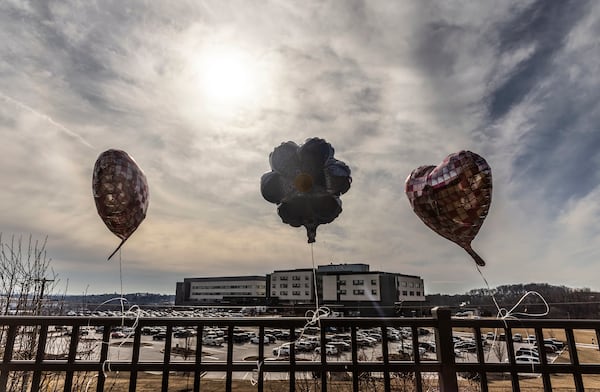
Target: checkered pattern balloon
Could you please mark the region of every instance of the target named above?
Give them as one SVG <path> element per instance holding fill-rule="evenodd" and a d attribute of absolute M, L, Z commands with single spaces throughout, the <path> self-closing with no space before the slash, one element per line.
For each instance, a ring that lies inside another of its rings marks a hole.
<path fill-rule="evenodd" d="M 487 215 L 491 203 L 492 193 L 492 182 L 491 169 L 483 157 L 469 151 L 463 151 L 449 155 L 439 166 L 422 166 L 414 170 L 406 180 L 405 189 L 406 194 L 414 211 L 426 225 L 440 235 L 457 244 L 463 248 L 471 255 L 478 265 L 484 266 L 485 262 L 471 247 L 471 243 L 480 229 Z"/>
<path fill-rule="evenodd" d="M 110 149 L 104 152 L 98 157 L 94 167 L 92 189 L 98 213 L 109 230 L 123 241 L 109 257 L 110 259 L 138 227 L 145 218 L 149 201 L 149 192 L 146 177 L 134 160 L 124 151 Z"/>

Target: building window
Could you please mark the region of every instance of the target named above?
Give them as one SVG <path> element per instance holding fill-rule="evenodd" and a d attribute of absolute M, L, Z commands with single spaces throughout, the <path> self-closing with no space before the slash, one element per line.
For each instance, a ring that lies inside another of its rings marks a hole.
<path fill-rule="evenodd" d="M 340 295 L 346 295 L 346 291 L 344 288 L 343 290 L 339 290 Z"/>
<path fill-rule="evenodd" d="M 307 296 L 311 294 L 310 293 L 309 291 L 305 291 L 305 295 Z"/>
<path fill-rule="evenodd" d="M 304 286 L 305 288 L 309 288 L 309 284 L 307 283 L 305 283 Z"/>
<path fill-rule="evenodd" d="M 421 296 L 421 292 L 419 291 L 417 291 L 416 294 L 416 296 Z"/>
<path fill-rule="evenodd" d="M 353 280 L 353 285 L 362 285 L 364 284 L 364 280 Z"/>
<path fill-rule="evenodd" d="M 405 289 L 403 292 L 402 290 L 402 295 L 405 296 L 409 295 L 408 294 L 408 293 Z"/>
<path fill-rule="evenodd" d="M 297 288 L 301 287 L 301 284 L 299 283 L 294 283 L 293 282 L 292 287 Z"/>
<path fill-rule="evenodd" d="M 276 288 L 276 284 L 272 284 L 272 288 Z"/>
<path fill-rule="evenodd" d="M 292 295 L 297 296 L 298 296 L 302 293 L 299 291 L 294 291 L 293 290 Z"/>
<path fill-rule="evenodd" d="M 353 294 L 356 295 L 364 295 L 364 290 L 362 289 L 355 289 L 354 291 L 353 289 Z"/>
<path fill-rule="evenodd" d="M 280 295 L 287 296 L 288 294 L 288 292 L 286 291 L 281 291 Z"/>
<path fill-rule="evenodd" d="M 407 287 L 407 282 L 406 281 L 402 281 L 402 287 Z"/>
<path fill-rule="evenodd" d="M 305 275 L 305 280 L 309 280 L 309 276 L 307 275 Z"/>
<path fill-rule="evenodd" d="M 411 288 L 415 287 L 414 286 L 414 282 L 411 282 L 410 285 Z"/>
<path fill-rule="evenodd" d="M 372 291 L 371 289 L 371 293 L 374 295 L 378 294 L 377 293 L 377 290 L 373 289 Z"/>
<path fill-rule="evenodd" d="M 280 288 L 287 288 L 288 287 L 287 283 L 285 284 L 280 284 Z"/>
<path fill-rule="evenodd" d="M 414 291 L 410 291 L 410 296 L 414 296 Z"/>
<path fill-rule="evenodd" d="M 346 281 L 344 280 L 339 280 L 338 283 L 340 286 L 346 285 Z"/>
<path fill-rule="evenodd" d="M 288 276 L 282 276 L 281 275 L 280 280 L 285 281 L 289 280 L 288 279 Z"/>
<path fill-rule="evenodd" d="M 377 285 L 377 280 L 376 279 L 372 279 L 371 281 L 371 285 Z"/>
<path fill-rule="evenodd" d="M 292 278 L 292 280 L 299 280 L 302 278 L 299 276 L 294 275 Z"/>
<path fill-rule="evenodd" d="M 276 296 L 277 292 L 276 291 L 272 291 L 272 295 L 271 293 L 272 296 Z"/>
<path fill-rule="evenodd" d="M 277 277 L 276 276 L 272 276 L 272 280 L 275 281 L 277 280 Z"/>
<path fill-rule="evenodd" d="M 420 288 L 420 286 L 421 288 L 420 283 L 416 283 L 416 288 Z"/>

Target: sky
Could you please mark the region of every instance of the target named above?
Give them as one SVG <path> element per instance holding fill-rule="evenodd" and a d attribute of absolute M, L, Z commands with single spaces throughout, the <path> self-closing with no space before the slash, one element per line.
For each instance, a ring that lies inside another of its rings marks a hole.
<path fill-rule="evenodd" d="M 352 168 L 352 188 L 342 196 L 343 212 L 334 222 L 319 227 L 313 250 L 315 264 L 368 263 L 372 270 L 417 275 L 424 279 L 426 293 L 460 293 L 486 286 L 472 259 L 458 246 L 433 232 L 414 214 L 404 193 L 404 181 L 415 167 L 438 164 L 449 154 L 467 149 L 484 157 L 493 171 L 493 196 L 489 213 L 472 246 L 488 262 L 481 272 L 491 285 L 538 282 L 600 290 L 600 40 L 600 2 L 594 1 L 302 1 L 73 1 L 48 2 L 0 1 L 0 231 L 5 244 L 13 236 L 43 240 L 47 236 L 47 254 L 60 281 L 56 290 L 72 293 L 137 292 L 174 293 L 176 282 L 191 277 L 267 274 L 277 269 L 311 268 L 313 260 L 304 229 L 283 225 L 274 205 L 262 199 L 259 178 L 270 170 L 269 154 L 283 142 L 322 137 L 335 147 L 335 157 Z M 150 197 L 147 217 L 123 248 L 120 258 L 106 259 L 119 243 L 97 214 L 91 189 L 93 165 L 100 153 L 111 148 L 126 150 L 147 175 Z"/>

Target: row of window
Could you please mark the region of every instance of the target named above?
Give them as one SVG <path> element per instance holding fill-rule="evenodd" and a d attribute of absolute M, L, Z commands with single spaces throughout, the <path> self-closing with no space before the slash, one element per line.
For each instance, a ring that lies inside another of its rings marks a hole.
<path fill-rule="evenodd" d="M 292 286 L 294 288 L 298 288 L 302 287 L 302 284 L 300 283 L 293 283 Z M 288 284 L 287 283 L 283 283 L 278 285 L 281 288 L 288 288 Z M 307 283 L 305 283 L 304 286 L 305 288 L 309 288 L 311 286 Z M 277 288 L 277 284 L 273 283 L 272 286 L 272 288 Z"/>
<path fill-rule="evenodd" d="M 354 280 L 353 279 L 352 284 L 356 286 L 359 285 L 364 285 L 364 280 L 360 279 L 362 280 Z M 339 280 L 338 283 L 341 286 L 345 286 L 346 284 L 346 280 Z M 371 279 L 371 285 L 377 285 L 377 279 Z"/>
<path fill-rule="evenodd" d="M 279 276 L 279 280 L 285 281 L 289 280 L 289 277 L 284 275 L 285 276 Z M 302 277 L 297 275 L 293 275 L 292 278 L 292 280 L 302 280 Z M 274 281 L 278 280 L 278 277 L 276 276 L 271 276 L 271 280 Z M 309 280 L 309 276 L 305 274 L 304 279 L 305 280 Z"/>
<path fill-rule="evenodd" d="M 415 296 L 415 292 L 413 291 L 402 291 L 402 295 L 405 296 Z M 420 291 L 416 291 L 416 296 L 421 296 L 421 292 Z"/>
<path fill-rule="evenodd" d="M 299 296 L 301 295 L 301 291 L 292 291 L 292 295 L 295 296 Z M 281 296 L 286 296 L 288 295 L 288 291 L 280 291 L 279 294 Z M 311 295 L 310 294 L 310 291 L 304 291 L 304 295 L 307 296 Z M 272 291 L 272 296 L 277 296 L 277 291 Z"/>
<path fill-rule="evenodd" d="M 421 284 L 419 283 L 411 282 L 401 281 L 403 282 L 398 282 L 400 286 L 400 283 L 402 287 L 419 288 L 421 287 Z"/>
<path fill-rule="evenodd" d="M 264 295 L 264 292 L 258 292 L 254 293 L 250 292 L 205 292 L 192 291 L 191 296 L 199 295 L 202 296 L 250 296 L 254 295 L 257 296 Z"/>
<path fill-rule="evenodd" d="M 212 286 L 200 285 L 193 284 L 190 286 L 192 290 L 203 290 L 224 289 L 239 289 L 258 288 L 258 289 L 262 288 L 266 288 L 266 286 L 264 285 L 216 285 Z"/>
<path fill-rule="evenodd" d="M 365 290 L 363 289 L 357 289 L 353 290 L 353 292 L 354 295 L 363 295 L 365 294 Z M 340 295 L 345 295 L 347 294 L 347 290 L 343 289 L 338 291 Z M 376 295 L 377 295 L 377 290 L 373 289 L 372 291 L 371 289 L 371 294 Z"/>

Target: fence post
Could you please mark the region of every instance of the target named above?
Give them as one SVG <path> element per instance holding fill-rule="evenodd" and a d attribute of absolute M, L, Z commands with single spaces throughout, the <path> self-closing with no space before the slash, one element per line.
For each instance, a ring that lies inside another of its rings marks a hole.
<path fill-rule="evenodd" d="M 451 312 L 449 308 L 439 307 L 434 307 L 432 311 L 433 318 L 437 320 L 436 339 L 436 344 L 437 358 L 441 365 L 441 371 L 439 374 L 439 382 L 440 392 L 453 392 L 458 391 L 458 387 L 454 351 L 454 345 L 452 337 L 451 316 Z"/>

